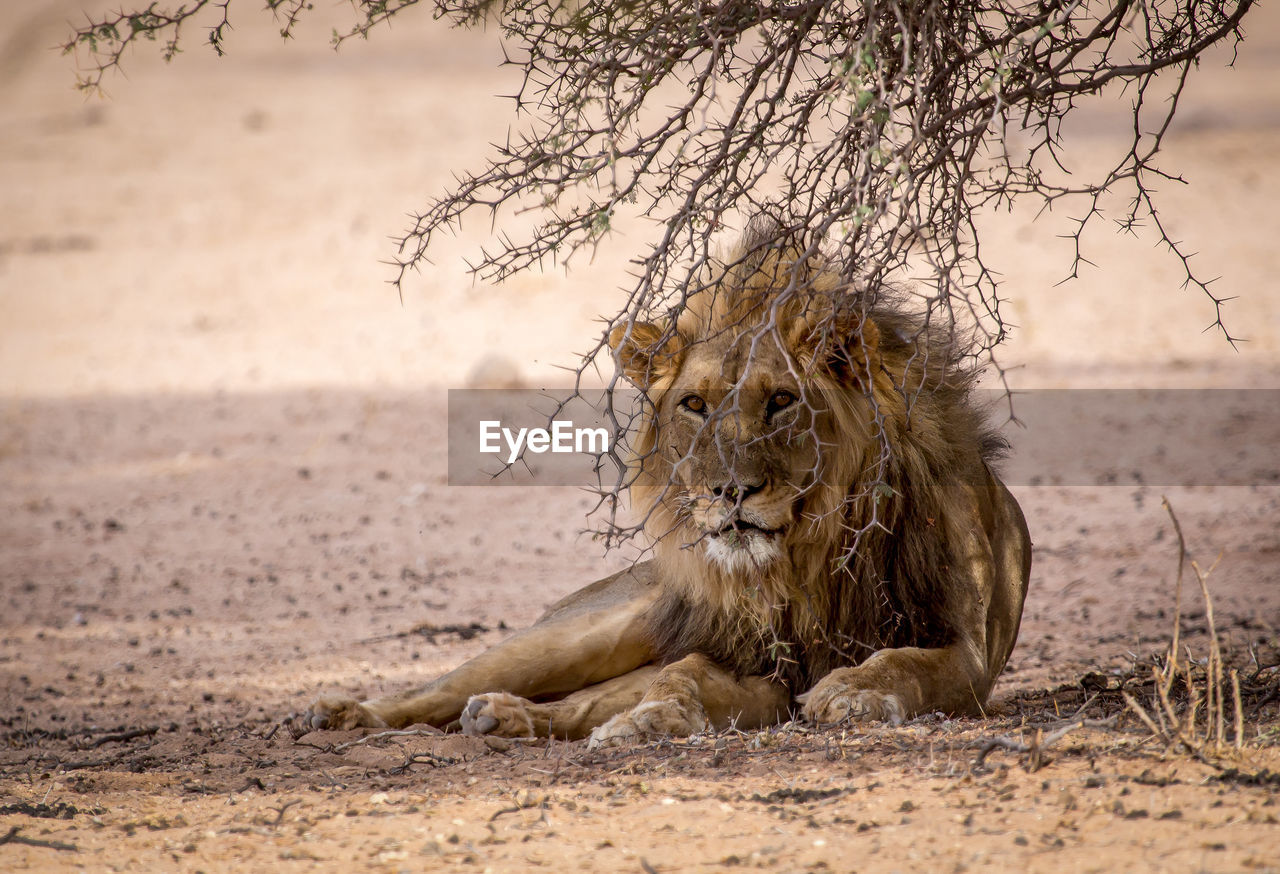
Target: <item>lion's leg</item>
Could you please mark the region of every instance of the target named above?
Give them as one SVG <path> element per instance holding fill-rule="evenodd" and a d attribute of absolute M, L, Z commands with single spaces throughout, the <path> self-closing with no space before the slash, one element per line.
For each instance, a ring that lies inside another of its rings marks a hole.
<path fill-rule="evenodd" d="M 750 729 L 777 723 L 786 716 L 790 696 L 783 686 L 759 676 L 736 678 L 703 655 L 693 654 L 661 669 L 635 707 L 614 717 L 591 733 L 591 745 L 628 743 L 659 735 L 687 736 L 710 727 L 718 729 L 734 724 L 741 728 Z"/>
<path fill-rule="evenodd" d="M 1003 535 L 991 537 L 994 587 L 986 601 L 986 640 L 988 673 L 993 683 L 1003 669 L 1016 643 L 1031 571 L 1032 545 L 1025 517 L 1015 499 L 1005 486 L 993 477 L 988 477 L 994 517 L 993 529 Z"/>
<path fill-rule="evenodd" d="M 303 718 L 309 728 L 397 727 L 420 722 L 443 727 L 458 719 L 469 698 L 480 693 L 503 691 L 526 697 L 562 695 L 627 673 L 651 661 L 654 656 L 643 619 L 656 594 L 649 565 L 642 564 L 582 589 L 557 604 L 540 621 L 422 688 L 363 702 L 342 698 L 319 698 Z"/>
<path fill-rule="evenodd" d="M 545 737 L 552 736 L 575 740 L 585 737 L 595 728 L 619 713 L 629 710 L 640 703 L 645 693 L 660 671 L 656 665 L 649 665 L 569 694 L 562 699 L 546 702 L 533 702 L 505 692 L 485 693 L 471 697 L 460 717 L 464 733 L 474 735 L 486 734 L 507 737 Z"/>
<path fill-rule="evenodd" d="M 924 712 L 940 711 L 956 714 L 979 714 L 1004 660 L 989 659 L 986 635 L 989 603 L 1000 581 L 987 537 L 980 531 L 968 531 L 969 586 L 947 592 L 957 637 L 950 645 L 934 648 L 905 647 L 882 649 L 855 667 L 836 669 L 820 680 L 811 690 L 798 697 L 806 717 L 817 723 L 835 723 L 846 719 L 887 721 L 895 724 Z"/>
<path fill-rule="evenodd" d="M 849 718 L 895 722 L 931 711 L 971 715 L 979 715 L 1016 641 L 1030 569 L 1031 545 L 1024 518 L 1012 494 L 987 471 L 985 503 L 978 491 L 970 491 L 973 520 L 985 520 L 984 527 L 973 526 L 966 533 L 965 551 L 969 588 L 948 593 L 957 629 L 957 639 L 948 646 L 936 648 L 903 647 L 881 650 L 856 667 L 837 669 L 819 681 L 812 690 L 799 697 L 805 716 L 819 723 L 833 723 Z"/>

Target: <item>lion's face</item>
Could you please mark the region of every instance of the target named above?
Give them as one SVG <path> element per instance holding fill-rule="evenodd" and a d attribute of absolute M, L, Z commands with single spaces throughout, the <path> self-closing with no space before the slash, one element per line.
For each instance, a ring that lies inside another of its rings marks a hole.
<path fill-rule="evenodd" d="M 784 556 L 786 541 L 800 520 L 804 494 L 817 473 L 818 458 L 813 437 L 814 413 L 802 400 L 803 392 L 791 354 L 770 336 L 755 338 L 746 333 L 733 339 L 719 338 L 691 346 L 673 380 L 658 400 L 654 424 L 660 470 L 669 472 L 665 501 L 683 525 L 682 537 L 728 572 L 766 566 Z"/>
<path fill-rule="evenodd" d="M 638 324 L 627 337 L 615 331 L 614 346 L 633 381 L 645 385 L 654 408 L 640 435 L 641 473 L 635 491 L 640 492 L 639 506 L 657 508 L 648 527 L 656 537 L 697 554 L 730 575 L 763 570 L 787 558 L 796 544 L 832 536 L 816 529 L 837 523 L 829 516 L 845 495 L 855 467 L 845 462 L 862 456 L 861 445 L 872 441 L 862 415 L 848 415 L 862 391 L 842 384 L 826 367 L 812 368 L 814 348 L 801 324 L 783 324 L 781 330 L 762 330 L 759 325 L 739 325 L 734 329 L 664 337 L 656 326 Z"/>

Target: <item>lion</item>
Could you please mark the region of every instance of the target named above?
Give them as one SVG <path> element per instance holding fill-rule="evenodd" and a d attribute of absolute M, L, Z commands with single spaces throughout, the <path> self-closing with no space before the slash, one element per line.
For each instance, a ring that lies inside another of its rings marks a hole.
<path fill-rule="evenodd" d="M 756 729 L 800 715 L 818 725 L 860 720 L 895 723 L 929 712 L 979 715 L 1016 642 L 1030 572 L 1031 542 L 1021 508 L 993 470 L 1005 447 L 970 394 L 978 373 L 962 365 L 962 344 L 886 295 L 869 295 L 842 281 L 834 265 L 798 245 L 765 244 L 765 234 L 749 232 L 706 290 L 691 294 L 678 318 L 664 325 L 633 321 L 613 328 L 608 341 L 624 376 L 644 393 L 646 411 L 636 434 L 632 501 L 653 544 L 653 557 L 563 598 L 530 627 L 418 690 L 371 700 L 320 698 L 303 717 L 307 728 L 400 727 L 415 723 L 461 727 L 465 734 L 580 739 L 612 745 L 725 728 Z"/>

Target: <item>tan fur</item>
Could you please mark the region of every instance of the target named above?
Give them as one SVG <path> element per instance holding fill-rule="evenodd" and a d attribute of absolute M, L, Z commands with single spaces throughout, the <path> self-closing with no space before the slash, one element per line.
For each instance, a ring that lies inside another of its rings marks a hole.
<path fill-rule="evenodd" d="M 419 691 L 372 701 L 321 699 L 307 716 L 315 727 L 459 722 L 471 734 L 592 736 L 594 743 L 625 743 L 656 734 L 688 734 L 709 726 L 759 727 L 783 719 L 794 701 L 813 722 L 872 719 L 897 722 L 923 712 L 979 713 L 1016 640 L 1030 566 L 1030 542 L 1021 511 L 989 467 L 1000 446 L 968 396 L 974 375 L 960 366 L 956 343 L 888 304 L 849 290 L 820 258 L 791 249 L 759 247 L 749 235 L 710 289 L 694 295 L 675 325 L 632 324 L 614 329 L 610 342 L 627 377 L 644 390 L 652 406 L 638 434 L 633 504 L 655 544 L 655 558 L 568 597 L 530 628 Z"/>

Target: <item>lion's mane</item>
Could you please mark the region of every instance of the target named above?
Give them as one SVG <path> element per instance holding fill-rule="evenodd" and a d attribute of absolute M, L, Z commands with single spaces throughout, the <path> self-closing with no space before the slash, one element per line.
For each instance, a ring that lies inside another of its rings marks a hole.
<path fill-rule="evenodd" d="M 636 453 L 643 459 L 632 491 L 637 507 L 646 507 L 664 590 L 651 622 L 651 637 L 664 664 L 697 651 L 742 675 L 773 675 L 797 694 L 837 667 L 856 664 L 885 647 L 948 645 L 959 620 L 949 602 L 965 563 L 960 555 L 974 514 L 957 482 L 988 483 L 987 467 L 1000 457 L 1005 444 L 989 426 L 972 393 L 977 371 L 965 364 L 965 341 L 906 311 L 901 293 L 853 291 L 834 266 L 815 255 L 802 264 L 798 248 L 765 248 L 750 233 L 725 262 L 730 265 L 711 289 L 693 295 L 673 334 L 684 344 L 697 343 L 723 330 L 775 330 L 785 337 L 799 366 L 806 370 L 806 387 L 829 409 L 833 440 L 823 449 L 821 475 L 801 499 L 800 521 L 786 536 L 787 561 L 767 568 L 730 572 L 689 546 L 699 535 L 686 529 L 669 488 L 671 466 L 661 463 L 656 415 L 646 415 L 637 434 Z M 844 313 L 852 313 L 860 327 L 853 342 L 838 335 Z M 648 389 L 655 409 L 672 378 L 657 376 Z M 816 312 L 827 312 L 816 333 L 804 334 Z M 783 294 L 789 284 L 800 293 Z"/>

